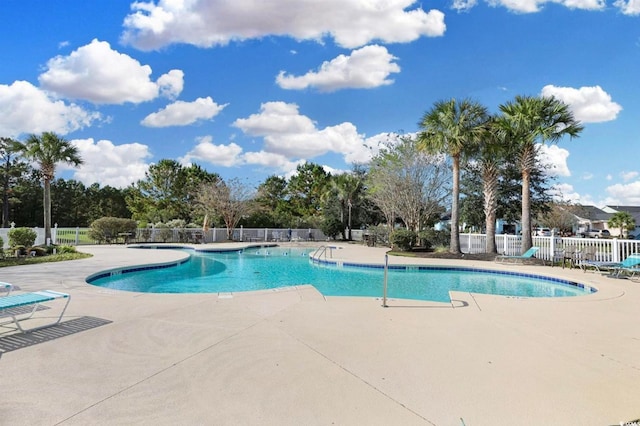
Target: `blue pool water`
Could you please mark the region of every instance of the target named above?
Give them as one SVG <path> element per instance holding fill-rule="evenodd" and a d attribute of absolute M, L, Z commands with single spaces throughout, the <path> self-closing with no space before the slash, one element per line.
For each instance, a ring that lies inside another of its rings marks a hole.
<path fill-rule="evenodd" d="M 234 292 L 269 289 L 305 284 L 311 284 L 325 296 L 352 296 L 381 297 L 383 292 L 384 272 L 382 268 L 347 266 L 310 262 L 309 254 L 313 249 L 281 248 L 270 247 L 233 252 L 194 252 L 188 260 L 176 266 L 142 266 L 97 274 L 87 279 L 90 284 L 112 289 L 142 292 L 165 293 L 189 293 Z M 539 277 L 459 268 L 415 267 L 397 268 L 388 271 L 388 297 L 395 298 L 449 302 L 449 290 L 523 297 L 561 297 L 583 295 L 595 290 L 584 288 L 579 284 Z"/>

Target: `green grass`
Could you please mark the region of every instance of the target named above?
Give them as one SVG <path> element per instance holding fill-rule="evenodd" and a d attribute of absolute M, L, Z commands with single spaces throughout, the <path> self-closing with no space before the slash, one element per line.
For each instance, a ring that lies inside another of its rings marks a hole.
<path fill-rule="evenodd" d="M 397 251 L 391 251 L 387 252 L 389 255 L 403 257 L 417 257 L 416 253 L 411 252 Z"/>
<path fill-rule="evenodd" d="M 21 257 L 17 258 L 13 257 L 7 257 L 0 260 L 0 267 L 5 267 L 23 265 L 40 264 L 44 263 L 74 260 L 92 257 L 92 255 L 84 253 L 63 253 L 54 255 L 31 257 Z"/>

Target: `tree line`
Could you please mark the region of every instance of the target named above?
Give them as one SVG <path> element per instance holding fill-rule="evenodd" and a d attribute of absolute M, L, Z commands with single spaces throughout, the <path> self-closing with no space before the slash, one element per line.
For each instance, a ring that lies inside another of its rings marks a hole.
<path fill-rule="evenodd" d="M 226 180 L 198 165 L 183 165 L 174 160 L 164 159 L 149 167 L 144 178 L 123 189 L 95 184 L 87 186 L 75 180 L 55 179 L 56 164 L 81 165 L 82 161 L 75 146 L 52 132 L 29 136 L 23 143 L 6 137 L 0 139 L 3 192 L 2 226 L 43 226 L 49 232 L 53 222 L 59 226 L 87 226 L 101 217 L 133 218 L 140 226 L 158 225 L 226 227 L 231 233 L 235 227 L 320 228 L 328 235 L 351 240 L 351 230 L 381 225 L 392 231 L 398 227 L 417 233 L 432 226 L 448 213 L 451 219 L 449 251 L 460 252 L 459 231 L 461 221 L 487 230 L 487 252 L 496 252 L 494 240 L 496 217 L 521 221 L 523 229 L 530 229 L 534 215 L 550 209 L 549 179 L 537 154 L 541 144 L 560 140 L 565 135 L 576 137 L 582 129 L 565 104 L 554 98 L 517 96 L 513 101 L 500 106 L 498 114 L 490 114 L 485 106 L 467 99 L 436 102 L 422 117 L 418 134 L 390 138 L 367 165 L 355 165 L 349 173 L 331 174 L 313 162 L 302 163 L 290 178 L 272 175 L 254 188 L 238 178 Z M 522 250 L 531 246 L 531 234 L 524 231 Z"/>

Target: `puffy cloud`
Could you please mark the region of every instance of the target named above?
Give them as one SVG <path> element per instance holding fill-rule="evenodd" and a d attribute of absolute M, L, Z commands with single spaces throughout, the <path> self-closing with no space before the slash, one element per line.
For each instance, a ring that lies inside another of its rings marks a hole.
<path fill-rule="evenodd" d="M 636 179 L 639 175 L 639 173 L 635 171 L 630 171 L 632 172 L 624 172 L 620 173 L 620 175 L 623 180 L 623 181 L 627 182 L 631 180 Z"/>
<path fill-rule="evenodd" d="M 225 145 L 215 145 L 211 136 L 207 136 L 198 139 L 197 145 L 183 157 L 178 159 L 181 163 L 186 164 L 192 163 L 195 160 L 200 160 L 211 164 L 228 167 L 240 165 L 244 162 L 241 157 L 242 149 L 239 145 L 232 143 Z"/>
<path fill-rule="evenodd" d="M 150 78 L 152 71 L 151 67 L 147 65 L 142 65 L 136 60 L 127 55 L 113 50 L 108 42 L 102 42 L 95 39 L 89 44 L 81 47 L 66 56 L 57 56 L 49 60 L 47 64 L 47 70 L 38 77 L 42 87 L 57 93 L 64 97 L 87 100 L 97 104 L 121 104 L 127 102 L 138 103 L 152 100 L 161 95 L 174 98 L 182 91 L 183 83 L 183 72 L 179 70 L 172 70 L 168 73 L 160 76 L 157 82 L 153 82 Z"/>
<path fill-rule="evenodd" d="M 622 109 L 620 105 L 612 101 L 611 96 L 603 90 L 600 86 L 575 88 L 567 87 L 559 87 L 551 85 L 547 85 L 542 90 L 542 96 L 553 96 L 569 105 L 574 114 L 577 119 L 585 123 L 594 122 L 601 122 L 614 120 Z"/>
<path fill-rule="evenodd" d="M 384 46 L 372 45 L 353 51 L 350 56 L 340 55 L 332 60 L 323 63 L 318 71 L 311 71 L 302 76 L 297 76 L 288 75 L 281 71 L 276 80 L 277 84 L 284 89 L 304 89 L 308 87 L 314 87 L 325 93 L 348 88 L 373 88 L 385 85 L 389 85 L 394 82 L 388 78 L 390 74 L 400 72 L 400 67 L 393 61 L 397 58 L 390 54 Z"/>
<path fill-rule="evenodd" d="M 157 82 L 160 94 L 160 95 L 170 99 L 174 99 L 182 92 L 184 84 L 184 72 L 180 70 L 174 69 L 163 75 L 158 78 Z"/>
<path fill-rule="evenodd" d="M 640 179 L 635 181 L 623 184 L 615 184 L 606 188 L 606 192 L 609 194 L 610 198 L 608 198 L 606 204 L 633 205 L 640 205 Z"/>
<path fill-rule="evenodd" d="M 556 145 L 539 144 L 538 158 L 544 166 L 548 166 L 545 173 L 550 176 L 561 176 L 566 177 L 571 176 L 567 163 L 567 159 L 569 156 L 569 151 Z"/>
<path fill-rule="evenodd" d="M 214 117 L 228 105 L 220 105 L 214 102 L 210 96 L 205 98 L 199 98 L 192 102 L 177 101 L 169 105 L 157 112 L 150 114 L 141 121 L 142 125 L 150 127 L 184 126 L 192 124 L 199 120 L 207 120 Z"/>
<path fill-rule="evenodd" d="M 383 145 L 387 145 L 398 139 L 398 135 L 382 134 L 367 138 L 357 133 L 355 126 L 350 123 L 343 123 L 322 129 L 318 129 L 313 121 L 298 112 L 298 105 L 281 102 L 271 102 L 262 105 L 259 113 L 244 119 L 239 119 L 233 124 L 247 134 L 263 138 L 264 142 L 262 149 L 258 151 L 246 152 L 238 145 L 234 143 L 215 145 L 211 136 L 199 137 L 196 145 L 184 156 L 179 159 L 180 163 L 187 164 L 197 161 L 228 167 L 247 165 L 256 165 L 277 169 L 285 173 L 290 172 L 308 159 L 328 153 L 341 153 L 346 163 L 368 163 Z"/>
<path fill-rule="evenodd" d="M 270 102 L 262 104 L 260 113 L 254 114 L 247 118 L 236 120 L 233 125 L 250 135 L 264 137 L 265 151 L 280 154 L 290 158 L 311 158 L 330 152 L 343 153 L 347 158 L 362 150 L 363 137 L 357 133 L 356 127 L 351 123 L 346 122 L 335 126 L 330 126 L 323 129 L 318 129 L 313 121 L 307 117 L 299 114 L 297 105 L 280 102 Z"/>
<path fill-rule="evenodd" d="M 465 12 L 470 10 L 471 9 L 476 6 L 477 2 L 477 0 L 454 0 L 452 5 L 453 6 L 451 7 L 459 12 Z"/>
<path fill-rule="evenodd" d="M 0 85 L 0 135 L 11 137 L 17 137 L 22 134 L 31 133 L 40 133 L 44 131 L 52 131 L 63 135 L 88 126 L 94 122 L 103 119 L 100 113 L 88 111 L 77 105 L 54 99 L 45 92 L 25 81 L 16 81 L 10 85 Z"/>
<path fill-rule="evenodd" d="M 512 11 L 519 13 L 529 13 L 538 12 L 545 3 L 556 3 L 571 9 L 594 10 L 603 10 L 606 6 L 606 0 L 486 0 L 492 6 L 502 6 Z"/>
<path fill-rule="evenodd" d="M 243 155 L 243 158 L 246 164 L 260 165 L 265 167 L 274 168 L 284 172 L 295 170 L 299 164 L 303 164 L 305 161 L 304 159 L 296 160 L 289 160 L 286 156 L 279 154 L 263 151 L 257 152 L 248 152 Z"/>
<path fill-rule="evenodd" d="M 105 140 L 94 141 L 94 139 L 75 139 L 70 142 L 77 147 L 83 163 L 74 174 L 74 178 L 88 185 L 98 182 L 102 185 L 108 185 L 119 188 L 123 188 L 145 177 L 145 173 L 148 169 L 147 159 L 151 157 L 148 146 L 137 143 L 114 145 L 111 141 Z"/>
<path fill-rule="evenodd" d="M 445 31 L 444 14 L 436 9 L 426 12 L 418 6 L 414 0 L 372 0 L 365 2 L 358 0 L 281 0 L 276 2 L 241 0 L 177 1 L 171 0 L 133 2 L 132 7 L 133 12 L 125 18 L 122 41 L 143 50 L 154 50 L 173 43 L 184 43 L 205 47 L 227 44 L 230 40 L 242 40 L 265 37 L 270 35 L 289 36 L 299 40 L 320 40 L 331 35 L 337 44 L 347 48 L 353 48 L 365 45 L 374 40 L 380 40 L 385 43 L 410 42 L 422 36 L 442 36 Z"/>
<path fill-rule="evenodd" d="M 640 0 L 616 0 L 613 5 L 617 7 L 622 11 L 623 14 L 633 16 L 640 15 Z"/>
<path fill-rule="evenodd" d="M 555 185 L 550 189 L 554 200 L 558 201 L 562 201 L 576 203 L 580 203 L 584 204 L 584 197 L 580 197 L 582 196 L 576 192 L 573 186 L 567 183 L 560 183 Z"/>

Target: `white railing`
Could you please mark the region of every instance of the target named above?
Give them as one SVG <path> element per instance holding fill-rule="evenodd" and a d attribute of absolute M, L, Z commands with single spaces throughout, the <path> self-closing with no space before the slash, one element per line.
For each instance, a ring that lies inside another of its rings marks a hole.
<path fill-rule="evenodd" d="M 593 247 L 596 254 L 596 260 L 603 261 L 618 262 L 623 260 L 632 253 L 640 253 L 640 240 L 612 239 L 603 239 L 549 236 L 550 237 L 532 236 L 533 246 L 541 247 L 536 257 L 549 261 L 557 259 L 557 253 L 570 246 L 575 248 L 579 251 L 583 251 L 588 247 Z M 506 255 L 518 255 L 522 253 L 520 236 L 500 234 L 496 236 L 496 244 L 498 253 Z M 460 234 L 462 251 L 466 253 L 484 253 L 486 245 L 486 234 Z"/>
<path fill-rule="evenodd" d="M 134 235 L 127 235 L 125 240 L 124 236 L 112 236 L 110 242 L 160 243 L 164 242 L 171 243 L 208 243 L 229 241 L 226 228 L 213 228 L 204 230 L 200 228 L 139 228 Z M 239 227 L 234 230 L 230 240 L 235 241 L 249 242 L 324 241 L 326 237 L 321 230 L 312 228 L 289 229 L 285 228 L 249 228 Z M 73 245 L 94 244 L 97 243 L 88 236 L 89 228 L 69 228 L 53 227 L 52 232 L 52 243 L 57 244 Z M 38 235 L 35 245 L 44 244 L 44 228 L 34 228 Z M 4 240 L 7 248 L 9 229 L 0 228 L 0 235 Z"/>

